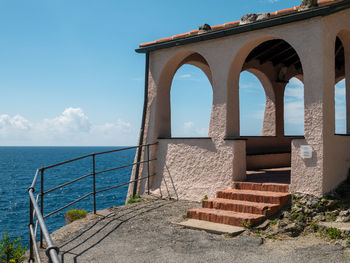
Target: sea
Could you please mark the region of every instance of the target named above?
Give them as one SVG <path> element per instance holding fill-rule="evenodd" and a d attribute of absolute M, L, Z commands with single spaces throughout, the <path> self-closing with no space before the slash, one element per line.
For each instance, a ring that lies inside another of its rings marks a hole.
<path fill-rule="evenodd" d="M 29 231 L 28 227 L 29 219 L 29 198 L 27 190 L 31 184 L 37 168 L 48 166 L 60 162 L 88 154 L 102 152 L 121 148 L 123 147 L 0 147 L 0 237 L 1 239 L 6 231 L 10 237 L 15 238 L 20 237 L 22 244 L 27 245 L 29 242 Z M 44 200 L 44 216 L 55 210 L 93 191 L 92 176 L 91 176 L 65 187 L 60 188 L 45 195 Z M 44 171 L 44 190 L 48 190 L 55 187 L 92 172 L 92 158 L 91 157 Z M 135 154 L 135 149 L 101 155 L 95 156 L 96 172 L 116 167 L 133 163 Z M 96 175 L 96 191 L 102 189 L 130 181 L 132 167 L 127 167 L 122 169 Z M 128 185 L 97 194 L 96 201 L 97 210 L 104 209 L 113 206 L 120 206 L 124 204 L 127 196 Z M 45 220 L 50 233 L 65 225 L 65 213 L 70 209 L 84 209 L 89 212 L 93 212 L 93 198 L 91 196 L 58 213 L 49 217 Z M 35 186 L 35 194 L 40 193 L 40 178 Z"/>

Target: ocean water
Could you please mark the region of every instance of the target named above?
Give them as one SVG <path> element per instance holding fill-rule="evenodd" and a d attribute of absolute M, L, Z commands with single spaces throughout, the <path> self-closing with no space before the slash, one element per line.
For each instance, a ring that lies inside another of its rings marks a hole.
<path fill-rule="evenodd" d="M 29 218 L 29 199 L 27 189 L 31 184 L 37 168 L 46 166 L 77 157 L 88 154 L 117 149 L 119 147 L 0 147 L 0 237 L 7 231 L 11 237 L 21 237 L 22 243 L 29 244 L 29 232 L 28 228 Z M 44 199 L 44 214 L 47 214 L 91 192 L 93 188 L 92 176 L 47 194 Z M 92 157 L 45 171 L 44 176 L 45 191 L 46 190 L 92 172 Z M 134 159 L 135 149 L 134 149 L 114 153 L 96 156 L 96 171 L 107 169 L 132 163 Z M 129 181 L 132 167 L 130 167 L 96 175 L 96 190 L 102 189 Z M 112 206 L 119 206 L 124 204 L 126 198 L 128 185 L 98 194 L 96 198 L 97 206 L 97 210 L 102 209 Z M 84 209 L 89 212 L 93 211 L 93 200 L 91 196 L 46 219 L 46 222 L 50 233 L 65 225 L 64 215 L 67 210 L 75 208 Z M 40 180 L 37 181 L 36 188 L 36 194 L 40 192 Z"/>

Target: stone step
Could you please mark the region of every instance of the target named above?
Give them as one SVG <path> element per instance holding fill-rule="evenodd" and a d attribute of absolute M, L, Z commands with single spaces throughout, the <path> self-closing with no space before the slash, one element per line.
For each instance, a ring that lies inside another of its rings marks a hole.
<path fill-rule="evenodd" d="M 211 222 L 216 223 L 226 224 L 236 226 L 242 226 L 242 222 L 247 222 L 254 225 L 261 221 L 265 216 L 263 215 L 244 213 L 214 209 L 206 208 L 196 208 L 188 211 L 187 213 L 187 217 L 193 219 L 202 220 Z"/>
<path fill-rule="evenodd" d="M 289 191 L 289 184 L 268 183 L 262 183 L 244 182 L 237 182 L 233 185 L 235 189 L 246 190 L 266 191 L 275 192 L 279 192 L 288 193 Z"/>
<path fill-rule="evenodd" d="M 262 215 L 269 216 L 275 213 L 280 209 L 280 205 L 276 204 L 266 203 L 251 202 L 247 201 L 236 200 L 217 198 L 216 198 L 212 200 L 203 200 L 202 203 L 202 207 L 205 208 L 211 208 L 237 212 L 244 213 L 249 213 Z"/>
<path fill-rule="evenodd" d="M 245 228 L 238 226 L 231 226 L 231 225 L 215 223 L 207 221 L 201 220 L 192 219 L 188 219 L 188 220 L 178 223 L 174 223 L 174 224 L 182 226 L 188 228 L 199 230 L 203 230 L 207 232 L 218 234 L 228 234 L 231 236 L 235 236 L 240 234 L 245 231 Z"/>
<path fill-rule="evenodd" d="M 236 200 L 246 201 L 253 202 L 266 203 L 277 204 L 282 206 L 283 205 L 289 200 L 290 196 L 290 194 L 286 193 L 275 192 L 265 191 L 245 190 L 235 189 L 228 189 L 224 190 L 218 191 L 216 197 L 218 198 Z"/>

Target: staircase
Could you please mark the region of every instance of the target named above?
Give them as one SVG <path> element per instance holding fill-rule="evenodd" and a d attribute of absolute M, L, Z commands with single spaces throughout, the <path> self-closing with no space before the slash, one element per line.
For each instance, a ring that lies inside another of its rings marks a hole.
<path fill-rule="evenodd" d="M 236 226 L 242 226 L 242 223 L 247 223 L 254 225 L 262 221 L 265 217 L 270 216 L 277 212 L 288 202 L 290 195 L 288 192 L 289 184 L 263 183 L 239 182 L 234 184 L 234 189 L 228 189 L 217 192 L 215 200 L 202 200 L 202 208 L 198 208 L 192 209 L 187 212 L 187 217 L 193 219 L 203 220 L 211 222 L 231 225 Z"/>

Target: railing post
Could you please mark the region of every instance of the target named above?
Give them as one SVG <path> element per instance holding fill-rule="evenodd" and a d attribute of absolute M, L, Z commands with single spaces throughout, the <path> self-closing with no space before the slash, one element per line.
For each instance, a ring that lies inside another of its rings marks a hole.
<path fill-rule="evenodd" d="M 33 205 L 31 201 L 30 196 L 29 199 L 29 228 L 30 230 L 30 226 L 34 226 L 33 209 Z M 31 231 L 29 231 L 29 237 L 30 247 L 30 251 L 29 262 L 34 262 L 33 247 L 33 243 L 31 235 Z"/>
<path fill-rule="evenodd" d="M 40 193 L 41 197 L 41 202 L 40 206 L 41 210 L 41 214 L 44 218 L 44 169 L 41 169 L 41 195 Z M 43 248 L 43 234 L 41 228 L 40 231 L 40 248 Z"/>
<path fill-rule="evenodd" d="M 93 206 L 94 214 L 96 214 L 96 184 L 95 186 L 96 181 L 95 178 L 96 180 L 95 167 L 95 154 L 92 155 L 93 165 Z"/>
<path fill-rule="evenodd" d="M 147 143 L 147 184 L 148 196 L 150 193 L 150 163 L 149 165 L 150 161 L 150 157 L 149 146 Z"/>

